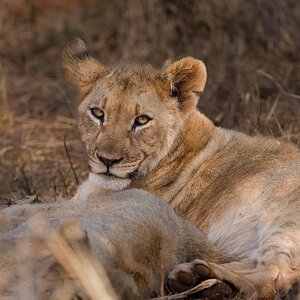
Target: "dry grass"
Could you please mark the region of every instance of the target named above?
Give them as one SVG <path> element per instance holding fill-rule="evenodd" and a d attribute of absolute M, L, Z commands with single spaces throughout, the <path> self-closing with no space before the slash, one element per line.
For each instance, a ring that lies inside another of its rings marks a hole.
<path fill-rule="evenodd" d="M 64 81 L 60 63 L 60 52 L 67 41 L 76 36 L 82 37 L 105 65 L 123 58 L 137 57 L 151 62 L 158 66 L 185 55 L 191 55 L 203 59 L 208 69 L 208 84 L 199 104 L 200 109 L 218 125 L 239 130 L 252 135 L 269 135 L 299 145 L 300 135 L 300 85 L 300 8 L 297 0 L 251 1 L 232 0 L 226 1 L 217 0 L 207 1 L 112 0 L 68 1 L 16 0 L 3 0 L 0 4 L 0 185 L 0 207 L 24 201 L 33 202 L 53 201 L 70 196 L 78 186 L 62 141 L 67 134 L 66 143 L 74 169 L 80 181 L 87 175 L 85 155 L 76 126 L 76 116 L 75 91 Z"/>
<path fill-rule="evenodd" d="M 66 224 L 63 225 L 59 232 L 54 231 L 49 228 L 52 234 L 50 239 L 46 239 L 46 244 L 50 251 L 58 262 L 72 278 L 76 282 L 82 286 L 89 299 L 94 300 L 114 300 L 118 299 L 112 287 L 106 272 L 100 262 L 91 252 L 87 245 L 82 245 L 82 241 L 84 241 L 85 237 L 80 229 L 80 220 L 73 220 Z M 36 230 L 37 226 L 34 226 L 33 230 Z"/>

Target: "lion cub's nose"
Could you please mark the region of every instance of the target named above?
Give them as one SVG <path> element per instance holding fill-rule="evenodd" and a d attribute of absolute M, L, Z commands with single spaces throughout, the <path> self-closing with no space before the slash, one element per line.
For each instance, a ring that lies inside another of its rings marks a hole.
<path fill-rule="evenodd" d="M 110 167 L 114 164 L 115 164 L 121 161 L 124 158 L 116 159 L 108 159 L 98 155 L 97 153 L 97 155 L 99 160 L 103 163 L 108 167 Z"/>

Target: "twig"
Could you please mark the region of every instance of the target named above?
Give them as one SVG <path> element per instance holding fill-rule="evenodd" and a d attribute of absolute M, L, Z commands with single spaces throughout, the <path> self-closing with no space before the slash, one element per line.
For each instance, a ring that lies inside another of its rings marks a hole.
<path fill-rule="evenodd" d="M 25 191 L 27 194 L 28 195 L 33 195 L 33 191 L 31 190 L 30 183 L 30 179 L 27 175 L 24 168 L 24 166 L 23 164 L 20 168 L 20 172 L 24 180 L 25 185 L 24 188 L 25 186 Z"/>
<path fill-rule="evenodd" d="M 207 289 L 211 288 L 217 284 L 220 280 L 213 278 L 214 279 L 209 279 L 204 281 L 192 288 L 186 291 L 172 295 L 164 296 L 163 297 L 151 298 L 154 300 L 167 300 L 190 299 L 189 295 L 190 296 L 192 296 L 192 295 Z"/>
<path fill-rule="evenodd" d="M 73 165 L 68 149 L 66 144 L 66 140 L 67 134 L 65 134 L 63 142 L 64 142 L 64 147 L 69 161 L 71 168 L 72 171 L 76 181 L 77 185 L 78 187 L 79 185 L 79 181 L 74 168 Z"/>
<path fill-rule="evenodd" d="M 295 94 L 287 91 L 285 87 L 270 74 L 262 70 L 257 70 L 257 73 L 269 79 L 274 82 L 282 93 L 293 98 L 300 100 L 300 95 Z"/>
<path fill-rule="evenodd" d="M 280 93 L 277 94 L 279 95 L 277 95 L 273 104 L 266 118 L 266 119 L 268 122 L 275 111 L 276 107 L 277 107 L 280 96 Z"/>
<path fill-rule="evenodd" d="M 260 121 L 262 109 L 262 104 L 260 101 L 258 108 L 256 122 L 253 130 L 258 129 Z"/>
<path fill-rule="evenodd" d="M 276 138 L 274 133 L 272 129 L 268 124 L 267 127 L 271 135 L 275 138 Z"/>
<path fill-rule="evenodd" d="M 65 92 L 57 85 L 55 85 L 56 90 L 57 90 L 59 95 L 65 104 L 70 115 L 73 119 L 75 119 L 76 113 L 75 114 L 74 103 L 72 106 L 71 104 L 68 97 L 66 97 Z"/>
<path fill-rule="evenodd" d="M 7 126 L 8 124 L 10 128 L 13 123 L 13 116 L 10 105 L 7 93 L 6 84 L 6 78 L 3 66 L 2 65 L 1 60 L 0 63 L 0 109 L 0 120 L 8 121 Z"/>
<path fill-rule="evenodd" d="M 289 126 L 287 134 L 287 138 L 290 143 L 292 135 L 293 128 L 293 124 L 291 124 L 293 123 L 289 124 Z"/>
<path fill-rule="evenodd" d="M 161 257 L 161 271 L 160 269 L 161 277 L 161 281 L 160 292 L 160 296 L 163 297 L 165 296 L 165 288 L 164 290 L 165 282 L 165 272 L 164 268 L 165 264 L 165 254 L 164 247 L 162 247 L 160 255 Z"/>
<path fill-rule="evenodd" d="M 11 150 L 15 148 L 12 146 L 7 146 L 5 147 L 0 149 L 0 155 L 6 153 L 6 152 Z"/>
<path fill-rule="evenodd" d="M 58 169 L 58 173 L 60 176 L 62 180 L 65 191 L 66 195 L 67 194 L 67 190 L 66 177 L 64 176 L 63 175 L 60 169 Z"/>
<path fill-rule="evenodd" d="M 278 104 L 280 97 L 281 91 L 280 89 L 271 108 L 266 118 L 267 121 L 269 121 L 275 111 Z M 292 69 L 291 65 L 290 67 L 289 65 L 287 73 L 283 82 L 284 85 L 286 85 Z"/>
<path fill-rule="evenodd" d="M 275 113 L 274 116 L 277 126 L 279 130 L 283 137 L 284 136 L 285 138 L 286 134 L 281 125 Z"/>
<path fill-rule="evenodd" d="M 262 102 L 259 100 L 259 101 L 257 112 L 255 124 L 254 124 L 253 128 L 250 128 L 250 130 L 249 134 L 251 135 L 258 129 L 260 121 L 262 109 Z M 260 99 L 259 91 L 260 92 L 258 85 L 257 87 L 256 85 L 256 89 L 258 94 L 258 100 L 259 98 Z"/>

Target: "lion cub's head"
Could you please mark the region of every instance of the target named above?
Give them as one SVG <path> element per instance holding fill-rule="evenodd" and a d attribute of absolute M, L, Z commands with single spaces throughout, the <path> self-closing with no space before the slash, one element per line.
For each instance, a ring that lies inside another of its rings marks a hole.
<path fill-rule="evenodd" d="M 203 90 L 206 80 L 206 68 L 202 62 L 191 57 L 184 58 L 172 64 L 163 73 L 159 72 L 149 65 L 129 65 L 123 64 L 110 68 L 106 68 L 95 59 L 86 48 L 84 42 L 78 38 L 67 45 L 63 52 L 63 66 L 70 81 L 78 87 L 81 101 L 79 107 L 79 127 L 88 152 L 90 169 L 94 173 L 99 174 L 108 181 L 128 181 L 132 177 L 150 172 L 169 151 L 178 132 L 190 112 L 195 109 L 198 99 L 198 93 Z"/>

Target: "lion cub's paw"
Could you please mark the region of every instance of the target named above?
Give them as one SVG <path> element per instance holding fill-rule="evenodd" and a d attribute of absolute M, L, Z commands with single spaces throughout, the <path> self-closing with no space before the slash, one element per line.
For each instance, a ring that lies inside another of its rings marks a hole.
<path fill-rule="evenodd" d="M 179 293 L 187 291 L 190 289 L 207 280 L 216 277 L 212 269 L 207 262 L 202 260 L 197 259 L 189 263 L 181 264 L 176 266 L 168 275 L 167 283 L 169 288 L 172 293 Z M 236 291 L 230 286 L 224 282 L 218 280 L 218 282 L 210 287 L 202 290 L 196 293 L 197 297 L 205 298 L 210 299 L 232 299 L 236 295 Z"/>
<path fill-rule="evenodd" d="M 169 287 L 170 287 L 171 291 L 175 293 L 179 293 L 187 290 L 195 286 L 197 282 L 196 275 L 192 266 L 192 263 L 184 263 L 186 264 L 182 264 L 178 265 L 169 273 L 167 281 Z"/>

